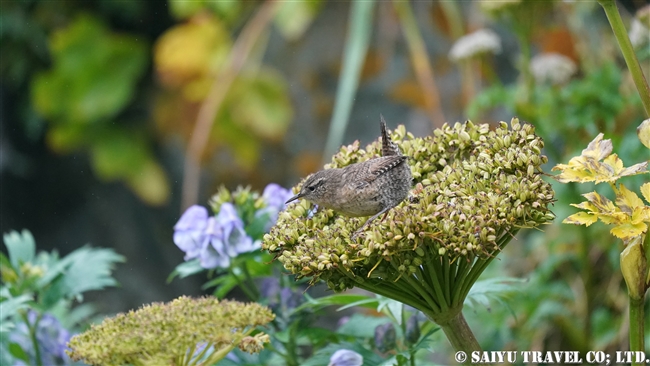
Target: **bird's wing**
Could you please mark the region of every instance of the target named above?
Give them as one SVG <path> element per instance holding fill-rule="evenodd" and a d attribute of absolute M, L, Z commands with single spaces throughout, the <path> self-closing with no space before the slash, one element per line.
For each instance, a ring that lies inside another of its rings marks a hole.
<path fill-rule="evenodd" d="M 407 160 L 407 157 L 402 155 L 394 155 L 392 156 L 388 156 L 372 159 L 367 162 L 369 166 L 368 167 L 365 174 L 360 178 L 356 185 L 358 189 L 362 188 L 370 184 L 378 178 L 387 173 Z"/>

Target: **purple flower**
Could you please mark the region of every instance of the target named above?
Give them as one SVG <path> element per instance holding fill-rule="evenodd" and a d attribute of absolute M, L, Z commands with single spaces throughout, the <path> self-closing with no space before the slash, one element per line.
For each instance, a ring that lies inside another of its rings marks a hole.
<path fill-rule="evenodd" d="M 30 336 L 30 332 L 27 324 L 23 323 L 18 324 L 9 335 L 10 341 L 18 344 L 29 357 L 32 364 L 54 365 L 59 364 L 70 364 L 71 362 L 65 351 L 67 348 L 67 344 L 71 337 L 70 333 L 66 329 L 62 327 L 59 321 L 51 314 L 45 312 L 36 326 L 36 339 L 38 343 L 41 358 L 40 362 L 36 362 L 36 353 Z M 34 326 L 38 318 L 38 313 L 32 309 L 27 314 L 27 318 L 30 328 Z"/>
<path fill-rule="evenodd" d="M 201 206 L 193 205 L 186 210 L 174 227 L 174 232 L 173 241 L 179 248 L 186 253 L 185 258 L 186 261 L 198 257 L 204 247 L 205 230 L 208 224 L 208 210 Z"/>
<path fill-rule="evenodd" d="M 331 356 L 329 366 L 361 366 L 363 363 L 363 358 L 360 354 L 350 350 L 342 349 L 337 351 Z"/>
<path fill-rule="evenodd" d="M 260 247 L 258 242 L 257 247 L 253 241 L 246 233 L 244 229 L 243 222 L 237 214 L 235 207 L 230 203 L 223 203 L 219 213 L 216 217 L 208 219 L 208 223 L 206 231 L 206 239 L 207 244 L 200 253 L 201 265 L 205 268 L 216 268 L 214 267 L 227 268 L 230 264 L 230 259 L 240 254 L 252 251 Z"/>
<path fill-rule="evenodd" d="M 268 219 L 264 229 L 268 232 L 277 220 L 280 211 L 284 209 L 286 201 L 293 196 L 291 190 L 288 190 L 275 183 L 269 183 L 264 190 L 262 196 L 266 203 L 266 206 L 258 211 L 255 216 L 259 217 L 263 215 L 267 215 Z"/>
<path fill-rule="evenodd" d="M 227 268 L 230 264 L 230 259 L 239 254 L 252 251 L 260 247 L 260 242 L 255 242 L 245 233 L 243 221 L 238 215 L 234 205 L 227 202 L 221 206 L 219 214 L 215 217 L 208 217 L 207 209 L 203 207 L 194 205 L 187 209 L 174 227 L 174 243 L 186 253 L 185 260 L 199 258 L 200 264 L 203 268 L 210 269 L 218 267 Z"/>

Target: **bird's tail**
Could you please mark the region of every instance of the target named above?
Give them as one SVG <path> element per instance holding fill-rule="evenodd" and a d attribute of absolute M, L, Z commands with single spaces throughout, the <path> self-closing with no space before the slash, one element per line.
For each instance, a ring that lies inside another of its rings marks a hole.
<path fill-rule="evenodd" d="M 401 156 L 402 154 L 398 146 L 394 143 L 392 141 L 386 130 L 386 123 L 384 119 L 383 115 L 380 114 L 380 122 L 382 145 L 382 156 Z"/>

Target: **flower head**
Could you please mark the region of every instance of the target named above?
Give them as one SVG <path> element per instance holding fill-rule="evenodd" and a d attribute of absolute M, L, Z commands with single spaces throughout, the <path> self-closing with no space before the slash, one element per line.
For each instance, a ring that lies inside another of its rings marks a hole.
<path fill-rule="evenodd" d="M 389 211 L 385 220 L 374 220 L 355 242 L 349 237 L 362 225 L 365 219 L 344 217 L 329 209 L 322 209 L 308 217 L 312 205 L 304 200 L 291 204 L 281 213 L 277 223 L 264 237 L 263 248 L 274 254 L 286 269 L 300 277 L 311 277 L 312 283 L 323 279 L 332 290 L 341 291 L 355 286 L 393 298 L 423 311 L 428 315 L 453 305 L 460 307 L 471 284 L 458 291 L 458 295 L 450 299 L 446 291 L 434 293 L 431 281 L 448 281 L 440 286 L 459 286 L 467 277 L 465 272 L 476 266 L 479 274 L 520 228 L 535 227 L 554 219 L 554 215 L 546 207 L 555 199 L 551 186 L 543 180 L 541 166 L 548 159 L 540 153 L 544 143 L 535 133 L 533 126 L 513 119 L 510 127 L 503 121 L 494 131 L 487 125 L 476 125 L 470 122 L 445 125 L 431 136 L 416 139 L 401 126 L 392 134 L 392 139 L 408 157 L 416 186 L 412 196 Z M 357 143 L 343 148 L 326 167 L 341 167 L 378 156 L 380 149 L 380 141 L 375 141 L 362 150 Z M 451 266 L 459 278 L 439 278 L 434 275 L 445 266 Z"/>
<path fill-rule="evenodd" d="M 220 210 L 216 217 L 208 217 L 207 209 L 196 205 L 192 206 L 183 214 L 174 228 L 174 242 L 180 249 L 186 252 L 185 261 L 199 257 L 201 266 L 208 269 L 219 267 L 226 268 L 230 265 L 230 260 L 239 254 L 249 252 L 259 248 L 259 242 L 254 242 L 244 229 L 244 224 L 233 204 L 228 201 L 220 205 Z"/>
<path fill-rule="evenodd" d="M 196 354 L 196 349 L 205 349 L 226 355 L 227 351 L 244 342 L 243 348 L 248 351 L 259 351 L 268 339 L 262 332 L 254 337 L 247 338 L 256 327 L 267 323 L 274 319 L 273 313 L 267 308 L 255 303 L 246 304 L 234 301 L 220 301 L 213 297 L 197 298 L 180 297 L 168 303 L 154 303 L 128 313 L 105 319 L 101 324 L 95 325 L 89 330 L 72 338 L 68 344 L 71 349 L 68 353 L 73 360 L 95 365 L 104 364 L 177 364 L 179 360 L 185 360 L 180 364 L 187 364 Z"/>
<path fill-rule="evenodd" d="M 540 83 L 548 82 L 554 85 L 566 83 L 577 71 L 577 66 L 570 58 L 560 54 L 554 53 L 545 53 L 547 54 L 536 55 L 531 61 L 530 66 L 530 70 L 537 82 Z"/>
<path fill-rule="evenodd" d="M 490 29 L 481 29 L 459 38 L 452 47 L 449 53 L 449 58 L 453 61 L 457 62 L 471 58 L 481 54 L 490 53 L 496 54 L 501 52 L 501 41 L 498 35 Z"/>
<path fill-rule="evenodd" d="M 344 349 L 340 349 L 342 350 L 338 350 L 331 356 L 329 366 L 361 366 L 363 363 L 363 357 L 358 353 L 350 350 Z"/>

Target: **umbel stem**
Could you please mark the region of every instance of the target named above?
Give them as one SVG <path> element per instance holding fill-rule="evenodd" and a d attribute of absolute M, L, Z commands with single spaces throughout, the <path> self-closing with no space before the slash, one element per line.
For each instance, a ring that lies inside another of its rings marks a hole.
<path fill-rule="evenodd" d="M 519 229 L 515 228 L 502 234 L 497 242 L 499 248 L 485 257 L 477 257 L 471 260 L 465 257 L 451 258 L 446 254 L 440 255 L 431 241 L 422 246 L 425 260 L 422 265 L 418 267 L 414 273 L 401 275 L 396 281 L 389 281 L 377 276 L 373 276 L 372 272 L 366 276 L 355 275 L 349 271 L 344 271 L 348 277 L 355 281 L 356 286 L 377 294 L 394 299 L 422 311 L 427 317 L 441 327 L 452 346 L 457 351 L 462 351 L 469 355 L 474 351 L 482 351 L 479 344 L 462 314 L 463 303 L 473 285 L 488 265 L 513 237 Z M 398 272 L 398 263 L 391 261 L 392 268 Z"/>

